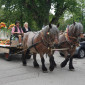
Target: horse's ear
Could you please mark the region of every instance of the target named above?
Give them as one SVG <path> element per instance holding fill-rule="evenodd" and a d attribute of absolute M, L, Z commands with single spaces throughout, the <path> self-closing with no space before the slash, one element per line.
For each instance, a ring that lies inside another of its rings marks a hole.
<path fill-rule="evenodd" d="M 77 23 L 73 22 L 74 25 Z"/>
<path fill-rule="evenodd" d="M 73 32 L 74 34 L 77 30 L 75 27 Z M 74 27 L 76 23 L 77 22 L 73 22 Z"/>
<path fill-rule="evenodd" d="M 60 25 L 60 23 L 58 23 L 57 26 L 58 28 Z"/>
<path fill-rule="evenodd" d="M 49 22 L 49 27 L 52 28 L 51 22 L 50 24 Z"/>

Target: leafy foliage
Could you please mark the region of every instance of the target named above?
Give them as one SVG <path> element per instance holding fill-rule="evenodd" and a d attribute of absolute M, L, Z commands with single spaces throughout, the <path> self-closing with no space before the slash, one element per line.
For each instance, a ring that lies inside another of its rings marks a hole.
<path fill-rule="evenodd" d="M 65 11 L 70 11 L 74 16 L 77 15 L 78 17 L 76 17 L 76 20 L 79 20 L 79 15 L 80 17 L 81 11 L 80 12 L 81 8 L 79 5 L 80 4 L 75 1 L 77 0 L 0 0 L 1 4 L 0 2 L 0 8 L 2 5 L 6 5 L 5 6 L 4 10 L 3 8 L 4 12 L 5 13 L 2 12 L 4 18 L 2 19 L 0 19 L 1 20 L 2 20 L 7 23 L 8 23 L 8 25 L 15 22 L 17 20 L 19 20 L 21 22 L 21 26 L 23 26 L 23 24 L 25 21 L 29 22 L 29 26 L 30 26 L 32 30 L 38 30 L 42 28 L 42 26 L 50 23 L 57 24 L 59 21 L 63 26 L 63 21 L 65 24 L 64 18 L 61 19 L 62 16 L 63 18 Z M 55 15 L 50 14 L 49 12 L 53 3 L 55 11 Z"/>

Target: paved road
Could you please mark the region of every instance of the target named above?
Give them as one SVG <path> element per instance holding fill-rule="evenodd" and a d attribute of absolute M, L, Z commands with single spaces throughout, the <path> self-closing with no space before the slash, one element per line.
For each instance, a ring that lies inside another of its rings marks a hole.
<path fill-rule="evenodd" d="M 74 60 L 73 64 L 74 62 L 75 71 L 69 71 L 68 69 L 68 65 L 64 68 L 60 68 L 60 63 L 65 59 L 61 57 L 58 56 L 60 56 L 57 51 L 55 54 L 55 59 L 57 64 L 57 68 L 54 68 L 56 69 L 52 72 L 48 71 L 48 73 L 43 73 L 41 69 L 41 62 L 39 57 L 38 55 L 37 59 L 40 65 L 40 68 L 37 69 L 33 67 L 33 60 L 32 58 L 26 62 L 28 62 L 28 63 L 26 67 L 23 67 L 22 65 L 20 56 L 17 56 L 16 54 L 16 58 L 13 58 L 13 60 L 9 62 L 10 61 L 7 61 L 2 58 L 3 56 L 3 54 L 1 58 L 0 56 L 0 85 L 85 85 L 85 58 L 83 59 L 74 59 Z M 50 59 L 46 58 L 46 65 L 48 69 L 49 67 L 49 60 Z"/>

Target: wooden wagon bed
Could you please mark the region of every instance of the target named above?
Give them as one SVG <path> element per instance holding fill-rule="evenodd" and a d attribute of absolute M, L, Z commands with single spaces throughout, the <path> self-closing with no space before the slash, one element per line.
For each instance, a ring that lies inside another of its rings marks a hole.
<path fill-rule="evenodd" d="M 2 44 L 4 45 L 0 44 L 0 53 L 9 53 L 10 48 L 12 50 L 16 49 L 19 50 L 20 48 L 20 50 L 24 47 L 17 47 L 18 43 L 19 45 L 18 41 L 12 40 L 10 45 L 8 45 Z M 15 53 L 15 52 L 14 51 L 14 53 Z"/>
<path fill-rule="evenodd" d="M 11 55 L 14 54 L 18 54 L 16 53 L 21 54 L 20 51 L 22 51 L 22 48 L 24 47 L 20 47 L 16 46 L 19 45 L 19 42 L 15 40 L 11 40 L 10 44 L 1 44 L 0 42 L 0 53 L 5 55 L 5 59 L 7 60 L 11 60 Z"/>

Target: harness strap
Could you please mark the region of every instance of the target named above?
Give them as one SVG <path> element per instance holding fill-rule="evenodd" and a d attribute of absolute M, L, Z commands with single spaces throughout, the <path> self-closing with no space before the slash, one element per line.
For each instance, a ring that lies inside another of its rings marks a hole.
<path fill-rule="evenodd" d="M 49 46 L 47 42 L 46 42 L 42 36 L 41 35 L 42 39 L 42 43 L 45 47 L 49 48 Z M 40 34 L 43 35 L 43 33 Z"/>
<path fill-rule="evenodd" d="M 48 47 L 45 43 L 44 39 L 43 38 L 42 36 L 42 44 L 47 47 Z M 46 41 L 46 43 L 47 43 L 47 42 Z"/>
<path fill-rule="evenodd" d="M 69 28 L 66 28 L 66 30 L 64 34 L 65 34 L 65 37 L 67 41 L 69 41 L 72 42 L 72 40 L 71 39 L 78 39 L 76 37 L 73 37 L 68 35 L 68 32 L 69 32 Z M 70 39 L 70 38 L 72 38 Z"/>
<path fill-rule="evenodd" d="M 35 35 L 32 39 L 32 46 L 34 43 L 33 42 Z M 34 47 L 37 52 L 39 51 L 37 49 L 35 45 Z"/>

